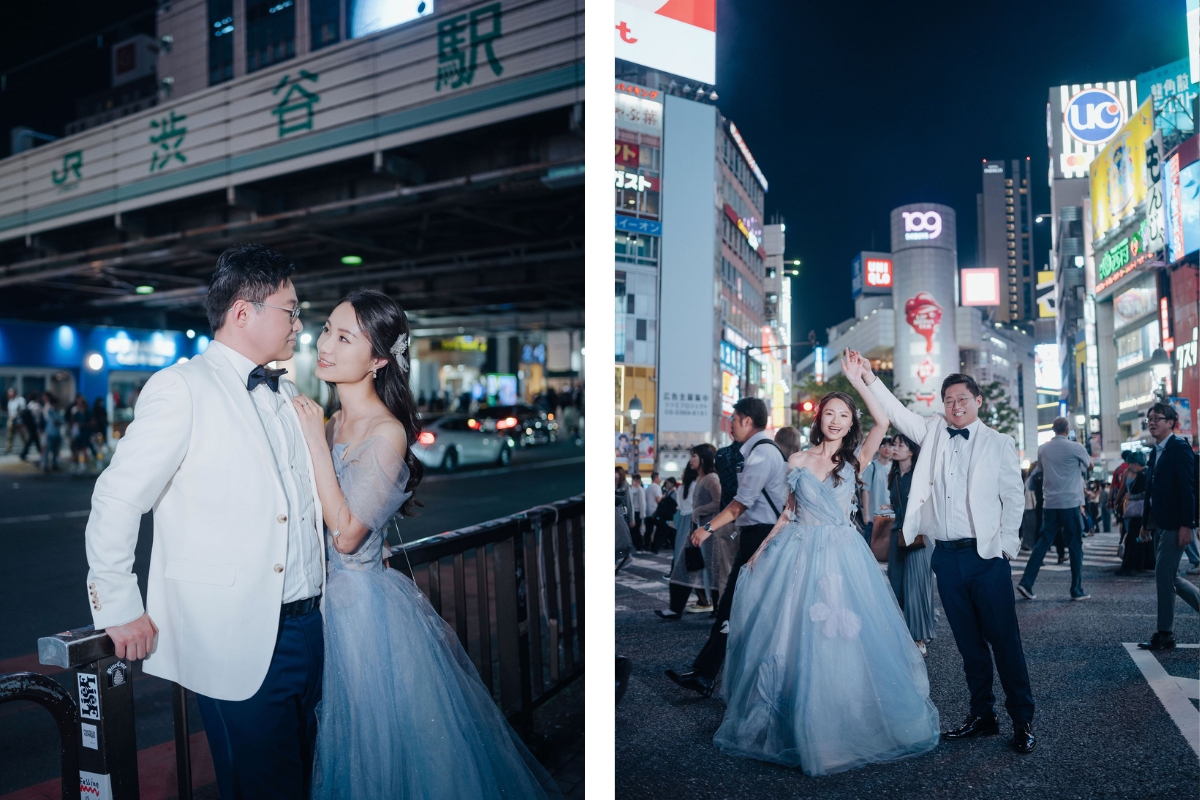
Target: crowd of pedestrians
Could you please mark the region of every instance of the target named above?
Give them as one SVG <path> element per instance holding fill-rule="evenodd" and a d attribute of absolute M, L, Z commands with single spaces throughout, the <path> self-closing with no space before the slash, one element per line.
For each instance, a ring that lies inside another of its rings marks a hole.
<path fill-rule="evenodd" d="M 70 450 L 70 470 L 82 473 L 99 464 L 108 438 L 108 415 L 103 398 L 97 398 L 91 407 L 81 394 L 70 407 L 64 408 L 56 395 L 48 392 L 30 392 L 22 396 L 12 387 L 6 392 L 6 431 L 5 456 L 15 453 L 17 441 L 21 444 L 18 456 L 22 462 L 27 462 L 31 449 L 36 457 L 36 463 L 43 472 L 61 471 L 63 466 L 60 462 L 65 444 Z"/>

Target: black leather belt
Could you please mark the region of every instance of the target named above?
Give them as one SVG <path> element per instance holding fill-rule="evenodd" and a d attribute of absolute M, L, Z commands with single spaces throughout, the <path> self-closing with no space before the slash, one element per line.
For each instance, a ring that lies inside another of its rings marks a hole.
<path fill-rule="evenodd" d="M 935 540 L 935 546 L 941 548 L 949 550 L 958 550 L 970 548 L 975 550 L 977 538 L 965 538 L 954 540 Z"/>
<path fill-rule="evenodd" d="M 309 613 L 318 608 L 321 595 L 283 604 L 281 607 L 280 618 L 281 620 L 291 617 L 298 617 Z"/>

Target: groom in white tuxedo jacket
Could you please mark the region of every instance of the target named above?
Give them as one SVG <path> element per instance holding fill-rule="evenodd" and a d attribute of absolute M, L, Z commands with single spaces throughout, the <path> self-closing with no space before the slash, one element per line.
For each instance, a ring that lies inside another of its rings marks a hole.
<path fill-rule="evenodd" d="M 205 302 L 214 340 L 202 355 L 154 374 L 140 394 L 133 421 L 95 487 L 86 533 L 89 597 L 96 629 L 106 629 L 120 658 L 145 659 L 145 672 L 177 682 L 197 693 L 222 798 L 274 798 L 299 800 L 308 796 L 323 664 L 323 632 L 319 605 L 325 573 L 321 510 L 311 462 L 291 399 L 298 391 L 266 363 L 291 359 L 300 326 L 292 263 L 280 254 L 258 245 L 230 248 L 219 257 Z M 141 516 L 154 512 L 154 531 L 145 607 L 132 569 Z"/>
<path fill-rule="evenodd" d="M 1012 437 L 989 428 L 977 418 L 983 400 L 976 382 L 966 374 L 952 374 L 945 379 L 940 390 L 945 413 L 922 417 L 905 406 L 872 374 L 869 361 L 854 353 L 851 368 L 860 369 L 867 386 L 883 406 L 893 426 L 922 447 L 913 471 L 902 535 L 910 545 L 919 533 L 935 543 L 932 565 L 944 609 L 961 655 L 971 696 L 970 714 L 962 727 L 942 734 L 948 741 L 998 733 L 993 694 L 993 659 L 1006 695 L 1006 708 L 1014 724 L 1013 748 L 1021 753 L 1031 752 L 1037 744 L 1031 726 L 1034 707 L 1017 619 L 1009 561 L 1020 548 L 1019 529 L 1024 509 L 1024 494 L 1016 448 Z"/>

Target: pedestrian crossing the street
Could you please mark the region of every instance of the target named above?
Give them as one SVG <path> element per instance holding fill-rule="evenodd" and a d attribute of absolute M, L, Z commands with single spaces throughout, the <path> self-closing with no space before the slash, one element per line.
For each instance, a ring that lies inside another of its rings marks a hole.
<path fill-rule="evenodd" d="M 1111 532 L 1109 533 L 1098 533 L 1091 537 L 1084 538 L 1082 543 L 1083 555 L 1082 566 L 1111 568 L 1115 569 L 1122 562 L 1118 554 L 1119 534 Z M 1069 551 L 1065 552 L 1067 557 L 1061 565 L 1057 563 L 1057 551 L 1052 547 L 1047 553 L 1041 568 L 1044 571 L 1069 571 L 1070 567 Z M 1023 549 L 1009 564 L 1014 571 L 1023 571 L 1027 565 L 1031 552 Z"/>

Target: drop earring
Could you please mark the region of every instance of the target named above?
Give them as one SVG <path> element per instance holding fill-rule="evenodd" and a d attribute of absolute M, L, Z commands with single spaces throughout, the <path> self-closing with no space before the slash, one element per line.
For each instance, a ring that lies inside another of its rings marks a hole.
<path fill-rule="evenodd" d="M 373 367 L 371 371 L 371 372 L 373 379 L 377 378 L 377 371 L 375 367 Z"/>

